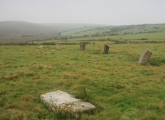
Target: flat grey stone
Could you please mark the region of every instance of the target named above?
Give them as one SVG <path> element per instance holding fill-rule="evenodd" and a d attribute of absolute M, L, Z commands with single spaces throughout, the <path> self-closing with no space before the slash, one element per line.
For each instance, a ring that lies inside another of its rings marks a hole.
<path fill-rule="evenodd" d="M 75 113 L 86 112 L 94 110 L 96 107 L 90 103 L 81 101 L 80 99 L 77 99 L 73 97 L 69 94 L 65 92 L 58 90 L 57 91 L 51 92 L 44 94 L 43 94 L 40 96 L 41 100 L 46 106 L 53 111 L 63 111 Z"/>

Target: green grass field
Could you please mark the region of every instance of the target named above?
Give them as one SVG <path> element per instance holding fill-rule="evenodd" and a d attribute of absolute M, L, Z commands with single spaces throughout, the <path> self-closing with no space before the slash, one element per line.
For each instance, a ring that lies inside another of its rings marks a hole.
<path fill-rule="evenodd" d="M 111 36 L 124 35 L 128 35 L 147 33 L 156 33 L 165 32 L 165 24 L 144 24 L 140 25 L 131 25 L 115 26 L 101 26 L 85 27 L 73 30 L 71 30 L 64 32 L 61 33 L 62 36 L 67 36 L 78 37 L 82 36 L 80 37 L 95 36 Z"/>
<path fill-rule="evenodd" d="M 60 114 L 50 111 L 40 100 L 40 95 L 44 93 L 56 90 L 62 90 L 71 94 L 77 98 L 79 98 L 97 105 L 98 111 L 91 115 L 83 114 L 81 117 L 82 120 L 165 120 L 165 48 L 165 44 L 109 44 L 110 48 L 109 54 L 103 54 L 103 46 L 104 42 L 96 42 L 95 46 L 89 43 L 86 47 L 86 51 L 79 51 L 79 45 L 61 45 L 61 50 L 56 50 L 54 45 L 45 46 L 45 48 L 41 49 L 37 46 L 28 45 L 24 46 L 10 45 L 1 45 L 0 50 L 0 120 L 37 120 L 41 119 L 46 120 L 54 120 L 58 119 L 60 120 L 64 117 L 58 115 Z M 143 51 L 148 48 L 153 52 L 149 62 L 144 66 L 138 64 L 138 60 Z M 85 88 L 87 95 L 84 95 L 84 88 Z"/>
<path fill-rule="evenodd" d="M 150 42 L 154 41 L 157 42 L 155 41 L 160 42 L 164 42 L 165 38 L 164 40 L 165 36 L 165 32 L 160 32 L 158 33 L 146 33 L 136 34 L 124 35 L 108 36 L 102 36 L 94 37 L 78 38 L 75 39 L 71 38 L 73 39 L 68 39 L 68 41 L 79 41 L 84 40 L 88 41 L 92 40 L 93 41 L 98 40 L 102 41 L 100 40 L 106 40 L 110 39 L 110 41 L 113 40 L 111 41 L 115 40 L 122 41 L 133 42 L 138 43 L 142 42 L 140 43 L 146 42 Z M 142 38 L 146 38 L 148 40 L 141 40 Z"/>
<path fill-rule="evenodd" d="M 117 40 L 119 41 L 139 43 L 140 42 L 163 42 L 165 37 L 165 24 L 145 24 L 141 25 L 133 25 L 115 26 L 110 26 L 92 27 L 86 27 L 79 29 L 71 30 L 64 32 L 61 33 L 61 36 L 64 37 L 69 38 L 69 40 L 107 40 Z"/>

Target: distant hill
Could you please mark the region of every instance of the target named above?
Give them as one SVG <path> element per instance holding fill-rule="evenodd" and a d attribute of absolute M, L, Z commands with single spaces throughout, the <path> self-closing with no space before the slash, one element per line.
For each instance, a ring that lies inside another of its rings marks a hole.
<path fill-rule="evenodd" d="M 150 24 L 132 25 L 112 26 L 99 25 L 91 24 L 64 24 L 46 23 L 44 24 L 24 22 L 22 21 L 2 21 L 4 22 L 0 22 L 0 43 L 9 43 L 22 42 L 26 42 L 35 40 L 45 40 L 56 39 L 57 37 L 72 38 L 87 38 L 85 39 L 96 37 L 106 38 L 113 39 L 141 39 L 160 40 L 164 40 L 165 38 L 165 24 Z"/>
<path fill-rule="evenodd" d="M 139 34 L 156 33 L 165 32 L 165 24 L 144 24 L 140 25 L 130 25 L 114 26 L 103 26 L 87 27 L 77 29 L 64 32 L 62 32 L 62 36 L 70 37 L 74 38 L 72 37 L 89 37 L 106 36 L 110 36 L 127 35 Z"/>
<path fill-rule="evenodd" d="M 48 24 L 44 24 L 32 23 L 20 21 L 2 21 L 4 22 L 0 22 L 0 43 L 5 43 L 20 42 L 24 42 L 32 40 L 50 39 L 51 39 L 58 36 L 62 31 L 65 31 L 74 29 L 81 28 L 85 26 L 93 26 L 89 24 L 55 24 L 52 23 Z"/>

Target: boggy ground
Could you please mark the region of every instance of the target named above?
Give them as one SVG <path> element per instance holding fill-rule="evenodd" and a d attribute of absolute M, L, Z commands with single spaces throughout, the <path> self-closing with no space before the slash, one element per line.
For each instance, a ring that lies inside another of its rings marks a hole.
<path fill-rule="evenodd" d="M 101 110 L 91 115 L 86 114 L 81 116 L 81 119 L 96 120 L 164 120 L 165 118 L 165 50 L 165 44 L 109 44 L 110 48 L 110 54 L 103 54 L 103 43 L 98 42 L 94 45 L 86 45 L 86 51 L 79 51 L 79 45 L 61 45 L 61 50 L 56 50 L 55 46 L 49 45 L 42 49 L 37 46 L 23 46 L 1 45 L 0 48 L 0 120 L 36 119 L 46 119 L 50 120 L 63 118 L 57 113 L 52 112 L 46 108 L 40 100 L 40 95 L 44 93 L 56 90 L 62 90 L 71 94 L 78 98 L 88 101 L 96 105 Z M 138 64 L 139 57 L 146 48 L 150 49 L 153 53 L 147 65 L 143 66 Z"/>

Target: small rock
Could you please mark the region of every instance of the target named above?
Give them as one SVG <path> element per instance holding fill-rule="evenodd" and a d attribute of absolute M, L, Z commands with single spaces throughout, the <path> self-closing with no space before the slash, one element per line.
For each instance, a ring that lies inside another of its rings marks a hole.
<path fill-rule="evenodd" d="M 38 47 L 41 48 L 41 49 L 45 47 L 42 45 Z"/>
<path fill-rule="evenodd" d="M 56 49 L 60 49 L 60 48 L 59 44 L 56 44 L 55 48 L 56 46 Z"/>

